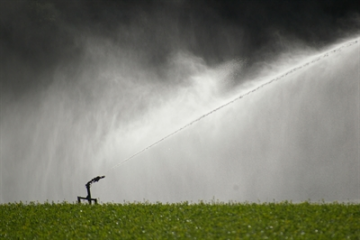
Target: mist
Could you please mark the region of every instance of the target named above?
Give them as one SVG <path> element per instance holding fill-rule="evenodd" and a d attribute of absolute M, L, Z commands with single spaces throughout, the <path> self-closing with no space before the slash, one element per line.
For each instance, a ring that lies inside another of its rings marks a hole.
<path fill-rule="evenodd" d="M 359 107 L 359 70 L 358 11 L 351 1 L 346 2 L 343 9 L 331 5 L 311 4 L 284 4 L 279 8 L 280 14 L 274 14 L 272 9 L 279 2 L 264 3 L 264 10 L 246 1 L 232 6 L 231 0 L 222 4 L 216 1 L 191 3 L 187 1 L 154 1 L 118 4 L 112 1 L 101 3 L 80 1 L 71 5 L 56 1 L 20 1 L 13 3 L 3 1 L 1 18 L 1 77 L 0 152 L 1 164 L 0 202 L 29 201 L 75 201 L 77 196 L 86 196 L 85 183 L 97 175 L 106 175 L 104 179 L 92 186 L 92 195 L 104 202 L 143 201 L 160 202 L 199 201 L 274 201 L 291 200 L 360 201 Z M 284 13 L 296 7 L 300 10 L 283 22 Z M 243 95 L 247 95 L 216 111 L 212 111 Z M 300 15 L 309 12 L 313 19 Z"/>

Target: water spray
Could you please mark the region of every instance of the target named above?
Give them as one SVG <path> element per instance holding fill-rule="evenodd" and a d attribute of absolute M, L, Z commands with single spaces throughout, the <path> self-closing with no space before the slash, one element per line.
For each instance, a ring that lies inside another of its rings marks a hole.
<path fill-rule="evenodd" d="M 101 179 L 105 178 L 105 176 L 98 176 L 94 178 L 87 183 L 85 185 L 88 194 L 87 197 L 82 197 L 78 196 L 78 203 L 81 203 L 81 200 L 87 200 L 91 206 L 92 201 L 94 201 L 96 205 L 97 203 L 97 199 L 95 198 L 91 198 L 91 194 L 90 190 L 91 184 L 97 182 Z"/>
<path fill-rule="evenodd" d="M 156 145 L 178 133 L 194 124 L 203 119 L 227 106 L 232 104 L 241 99 L 253 93 L 270 84 L 280 80 L 289 75 L 301 69 L 317 62 L 323 59 L 328 57 L 333 54 L 340 51 L 344 48 L 346 48 L 358 43 L 359 39 L 355 39 L 357 40 L 352 40 L 342 44 L 338 47 L 336 47 L 323 53 L 319 54 L 291 69 L 263 83 L 249 91 L 220 106 L 201 116 L 193 120 L 187 124 L 175 131 L 169 134 L 138 152 L 129 157 L 123 161 L 114 165 L 109 171 L 118 167 L 134 158 L 140 154 L 148 150 Z"/>

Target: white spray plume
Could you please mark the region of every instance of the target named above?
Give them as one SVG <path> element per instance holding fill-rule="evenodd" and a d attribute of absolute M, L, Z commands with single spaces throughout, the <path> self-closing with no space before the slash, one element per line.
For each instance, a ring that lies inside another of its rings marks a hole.
<path fill-rule="evenodd" d="M 2 103 L 1 134 L 1 201 L 75 201 L 76 196 L 85 194 L 84 184 L 93 177 L 112 169 L 106 179 L 93 187 L 93 196 L 105 201 L 162 201 L 166 202 L 208 200 L 214 199 L 239 201 L 306 200 L 360 200 L 359 159 L 359 45 L 358 40 L 353 40 L 329 55 L 304 56 L 300 59 L 312 63 L 305 65 L 297 60 L 298 67 L 289 67 L 278 61 L 279 68 L 261 73 L 247 85 L 242 85 L 229 92 L 229 81 L 237 77 L 242 65 L 242 61 L 230 61 L 218 66 L 210 67 L 201 59 L 188 53 L 176 52 L 168 61 L 168 69 L 159 73 L 143 65 L 136 53 L 115 47 L 111 43 L 96 39 L 88 42 L 88 50 L 78 70 L 74 72 L 64 68 L 58 68 L 54 83 L 35 95 L 30 94 L 14 103 Z M 281 80 L 268 84 L 252 94 L 211 114 L 141 154 L 119 167 L 114 167 L 129 157 L 200 117 L 257 87 L 275 79 L 269 72 L 280 72 Z M 171 82 L 165 82 L 162 78 L 173 78 Z"/>

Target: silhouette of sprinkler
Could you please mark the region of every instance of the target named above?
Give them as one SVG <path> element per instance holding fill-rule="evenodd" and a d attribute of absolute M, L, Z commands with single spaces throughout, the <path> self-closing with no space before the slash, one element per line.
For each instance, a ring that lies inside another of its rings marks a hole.
<path fill-rule="evenodd" d="M 81 199 L 83 200 L 87 200 L 91 206 L 92 201 L 94 201 L 96 205 L 97 203 L 97 199 L 95 198 L 91 198 L 91 194 L 90 189 L 91 184 L 95 182 L 97 182 L 101 179 L 106 177 L 104 176 L 98 176 L 96 177 L 91 180 L 85 185 L 87 190 L 88 195 L 86 196 L 88 197 L 82 197 L 78 196 L 78 203 L 81 203 Z"/>

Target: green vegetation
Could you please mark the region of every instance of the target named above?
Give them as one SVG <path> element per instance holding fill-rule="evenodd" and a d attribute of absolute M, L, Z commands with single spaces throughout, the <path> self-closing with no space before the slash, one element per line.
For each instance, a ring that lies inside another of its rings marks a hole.
<path fill-rule="evenodd" d="M 61 203 L 28 204 L 14 203 L 0 205 L 0 239 L 331 239 L 360 239 L 360 204 L 342 204 L 338 203 L 322 204 L 305 203 L 295 204 L 289 202 L 256 204 L 252 203 L 202 203 L 192 204 L 186 202 L 177 204 L 145 203 L 107 204 L 94 205 Z"/>

